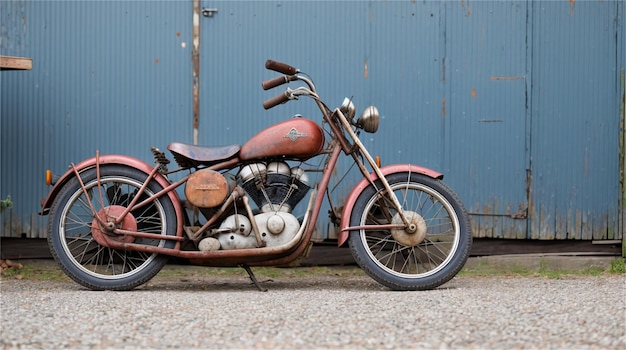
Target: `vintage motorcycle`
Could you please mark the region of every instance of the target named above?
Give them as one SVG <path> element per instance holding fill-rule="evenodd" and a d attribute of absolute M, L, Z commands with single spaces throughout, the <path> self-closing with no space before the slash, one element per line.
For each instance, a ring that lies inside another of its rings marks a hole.
<path fill-rule="evenodd" d="M 423 167 L 409 164 L 380 166 L 378 159 L 373 158 L 359 139 L 360 130 L 373 134 L 379 127 L 379 113 L 375 106 L 367 107 L 361 116 L 355 120 L 355 105 L 347 97 L 339 108 L 331 109 L 320 98 L 311 79 L 295 67 L 268 59 L 265 67 L 282 74 L 261 84 L 265 90 L 293 82 L 301 83 L 264 102 L 265 109 L 303 97 L 313 98 L 322 115 L 322 126 L 299 115 L 271 126 L 255 135 L 244 144 L 221 147 L 202 147 L 181 143 L 171 143 L 168 148 L 177 164 L 177 169 L 168 170 L 169 161 L 164 152 L 152 147 L 155 166 L 124 155 L 99 155 L 70 166 L 70 170 L 58 177 L 47 171 L 47 183 L 54 186 L 42 203 L 42 215 L 48 215 L 48 242 L 52 254 L 64 272 L 77 283 L 94 290 L 130 290 L 148 281 L 158 273 L 170 256 L 185 259 L 196 265 L 243 267 L 259 290 L 265 290 L 256 279 L 249 266 L 284 266 L 307 254 L 312 246 L 311 238 L 325 196 L 330 202 L 329 219 L 338 229 L 338 247 L 348 241 L 354 260 L 372 279 L 393 290 L 422 290 L 436 288 L 453 278 L 466 263 L 472 243 L 471 228 L 466 210 L 456 194 L 442 182 L 443 174 Z M 341 152 L 351 157 L 364 177 L 351 191 L 341 209 L 333 205 L 328 185 Z M 303 215 L 295 216 L 292 210 L 308 195 Z M 306 162 L 321 155 L 317 166 Z M 310 181 L 313 173 L 321 174 L 315 184 Z M 184 199 L 176 190 L 184 184 Z M 183 178 L 175 181 L 170 179 L 175 172 Z"/>

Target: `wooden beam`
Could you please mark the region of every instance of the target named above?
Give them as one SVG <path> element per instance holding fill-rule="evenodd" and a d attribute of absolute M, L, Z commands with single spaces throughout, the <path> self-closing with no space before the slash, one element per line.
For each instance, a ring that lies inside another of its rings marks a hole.
<path fill-rule="evenodd" d="M 7 56 L 0 56 L 0 69 L 5 70 L 32 70 L 32 59 L 30 58 L 19 57 Z"/>

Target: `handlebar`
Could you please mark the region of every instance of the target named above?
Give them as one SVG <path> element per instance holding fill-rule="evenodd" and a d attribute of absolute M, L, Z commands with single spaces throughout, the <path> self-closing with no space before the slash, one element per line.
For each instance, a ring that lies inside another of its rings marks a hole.
<path fill-rule="evenodd" d="M 286 76 L 281 76 L 268 80 L 262 82 L 262 87 L 264 90 L 268 90 L 278 86 L 282 85 L 291 81 L 290 77 L 285 75 Z"/>
<path fill-rule="evenodd" d="M 269 59 L 268 59 L 265 64 L 266 69 L 272 70 L 286 75 L 293 75 L 298 74 L 299 70 L 287 64 Z"/>
<path fill-rule="evenodd" d="M 318 103 L 322 103 L 317 95 L 313 82 L 305 75 L 299 74 L 300 70 L 294 67 L 284 63 L 268 59 L 265 64 L 265 68 L 284 74 L 284 76 L 282 76 L 267 80 L 262 82 L 262 86 L 265 91 L 293 81 L 302 81 L 307 84 L 309 88 L 300 87 L 294 90 L 288 88 L 285 92 L 269 99 L 264 102 L 263 105 L 266 110 L 293 99 L 297 100 L 299 96 L 308 96 L 314 98 Z"/>
<path fill-rule="evenodd" d="M 263 102 L 263 108 L 267 110 L 272 108 L 276 106 L 277 105 L 285 103 L 290 100 L 287 90 L 285 92 L 271 98 Z"/>

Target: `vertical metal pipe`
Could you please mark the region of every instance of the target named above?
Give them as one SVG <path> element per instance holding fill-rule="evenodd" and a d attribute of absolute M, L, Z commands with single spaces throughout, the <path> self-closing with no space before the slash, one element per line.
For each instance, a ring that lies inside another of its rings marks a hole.
<path fill-rule="evenodd" d="M 626 181 L 626 105 L 626 81 L 624 69 L 622 67 L 620 77 L 620 85 L 622 93 L 620 107 L 620 125 L 619 150 L 619 155 L 620 171 L 619 182 L 621 187 L 620 206 L 619 210 L 620 212 L 621 225 L 620 225 L 622 244 L 622 257 L 626 257 Z"/>
<path fill-rule="evenodd" d="M 199 117 L 200 103 L 199 99 L 200 83 L 200 19 L 201 5 L 200 0 L 193 0 L 193 16 L 192 21 L 193 25 L 192 34 L 192 52 L 193 74 L 193 133 L 192 137 L 194 146 L 198 144 L 199 126 Z"/>

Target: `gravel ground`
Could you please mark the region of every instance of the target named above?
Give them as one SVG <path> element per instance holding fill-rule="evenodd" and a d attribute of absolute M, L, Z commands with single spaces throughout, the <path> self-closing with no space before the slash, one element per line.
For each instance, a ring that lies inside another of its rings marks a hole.
<path fill-rule="evenodd" d="M 116 348 L 120 349 L 153 348 L 209 349 L 218 348 L 239 349 L 272 348 L 289 349 L 348 348 L 352 349 L 469 348 L 510 349 L 514 348 L 626 349 L 626 275 L 568 276 L 556 279 L 541 277 L 457 277 L 437 290 L 422 292 L 393 292 L 385 289 L 361 273 L 331 268 L 325 272 L 303 276 L 281 276 L 265 284 L 269 292 L 258 292 L 244 273 L 210 277 L 204 276 L 179 277 L 161 274 L 147 284 L 131 292 L 89 292 L 73 282 L 19 280 L 5 277 L 0 281 L 1 349 Z"/>

